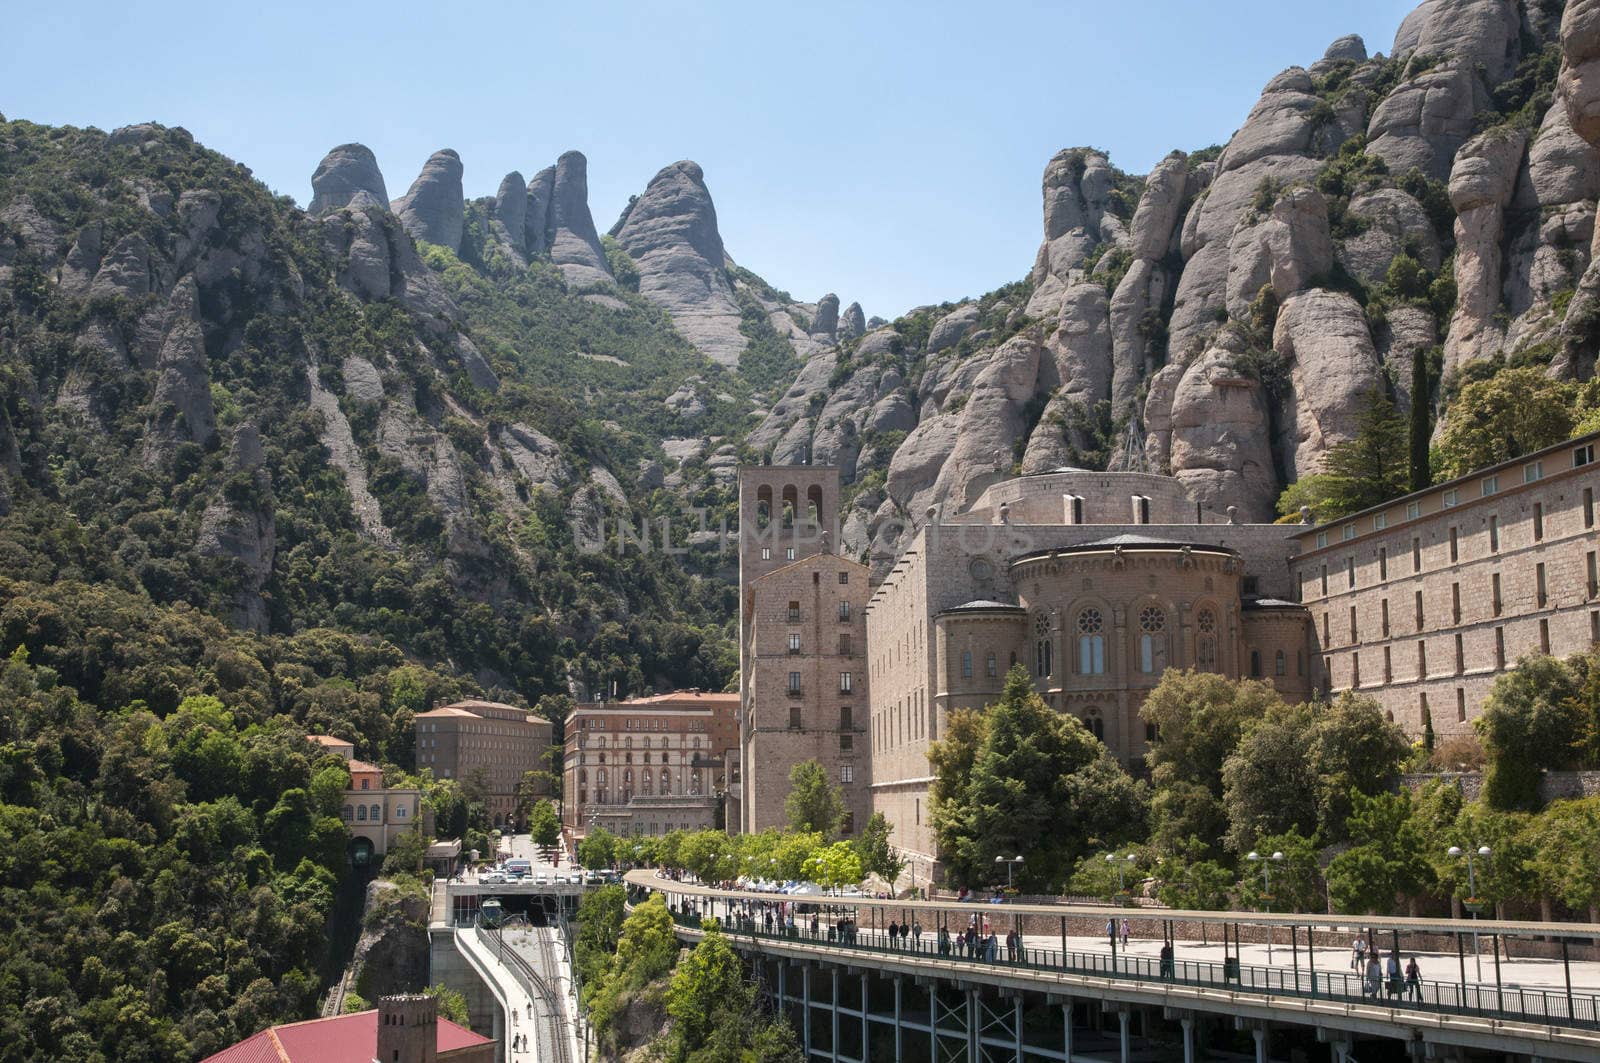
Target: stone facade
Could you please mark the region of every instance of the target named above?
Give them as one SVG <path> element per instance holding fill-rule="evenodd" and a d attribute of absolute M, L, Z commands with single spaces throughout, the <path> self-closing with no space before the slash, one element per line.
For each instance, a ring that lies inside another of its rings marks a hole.
<path fill-rule="evenodd" d="M 737 749 L 739 696 L 734 693 L 706 693 L 696 689 L 610 703 L 580 703 L 568 720 L 565 735 L 563 794 L 563 830 L 573 845 L 597 825 L 621 836 L 660 835 L 675 830 L 707 830 L 729 821 L 723 806 L 729 791 L 740 783 L 736 760 L 728 755 Z"/>
<path fill-rule="evenodd" d="M 325 735 L 310 735 L 308 739 L 326 751 L 342 757 L 347 763 L 349 779 L 339 815 L 352 836 L 347 852 L 351 862 L 362 866 L 385 856 L 394 836 L 406 830 L 420 829 L 425 837 L 433 833 L 431 814 L 422 806 L 420 789 L 385 787 L 381 767 L 354 759 L 354 743 Z"/>
<path fill-rule="evenodd" d="M 1376 699 L 1409 734 L 1421 734 L 1428 720 L 1439 737 L 1468 731 L 1496 677 L 1527 653 L 1562 656 L 1586 650 L 1600 638 L 1600 582 L 1597 578 L 1596 494 L 1600 489 L 1600 468 L 1594 461 L 1599 432 L 1420 492 L 1327 525 L 1297 528 L 1298 554 L 1292 564 L 1301 599 L 1313 614 L 1318 687 L 1333 692 L 1355 689 Z"/>
<path fill-rule="evenodd" d="M 552 723 L 524 709 L 497 703 L 469 699 L 415 715 L 416 767 L 431 769 L 437 779 L 468 779 L 481 772 L 488 789 L 488 810 L 495 827 L 515 822 L 517 806 L 517 789 L 527 771 L 551 771 Z"/>
<path fill-rule="evenodd" d="M 870 815 L 871 760 L 865 725 L 869 695 L 865 653 L 868 568 L 832 553 L 837 537 L 839 471 L 831 467 L 758 466 L 740 469 L 740 641 L 741 675 L 740 756 L 744 770 L 740 804 L 741 828 L 749 833 L 784 825 L 789 771 L 795 764 L 815 758 L 842 790 L 847 808 L 846 831 L 848 835 Z"/>

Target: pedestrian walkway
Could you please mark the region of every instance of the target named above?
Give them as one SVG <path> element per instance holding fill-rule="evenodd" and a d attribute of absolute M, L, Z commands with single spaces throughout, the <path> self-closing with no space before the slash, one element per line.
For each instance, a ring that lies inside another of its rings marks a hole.
<path fill-rule="evenodd" d="M 509 964 L 501 960 L 496 951 L 482 940 L 475 929 L 460 929 L 456 931 L 457 946 L 478 966 L 504 1012 L 504 1026 L 495 1033 L 504 1045 L 504 1063 L 556 1063 L 551 1059 L 539 1057 L 535 1047 L 538 1019 L 529 1015 L 529 994 L 522 980 Z M 513 1043 L 526 1044 L 524 1048 L 513 1048 Z"/>

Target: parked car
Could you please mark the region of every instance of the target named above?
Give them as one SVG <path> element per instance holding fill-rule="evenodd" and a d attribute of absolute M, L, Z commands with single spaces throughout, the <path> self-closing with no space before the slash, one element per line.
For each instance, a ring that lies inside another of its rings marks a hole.
<path fill-rule="evenodd" d="M 508 882 L 507 876 L 503 873 L 497 871 L 493 871 L 481 877 L 480 882 L 487 884 L 504 884 Z"/>

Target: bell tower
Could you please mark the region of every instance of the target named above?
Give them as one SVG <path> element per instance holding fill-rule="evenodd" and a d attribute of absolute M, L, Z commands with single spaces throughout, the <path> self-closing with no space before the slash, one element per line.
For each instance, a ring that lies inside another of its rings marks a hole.
<path fill-rule="evenodd" d="M 435 1063 L 437 1056 L 437 1001 L 424 993 L 381 997 L 378 1004 L 378 1026 L 376 1048 L 376 1063 Z"/>

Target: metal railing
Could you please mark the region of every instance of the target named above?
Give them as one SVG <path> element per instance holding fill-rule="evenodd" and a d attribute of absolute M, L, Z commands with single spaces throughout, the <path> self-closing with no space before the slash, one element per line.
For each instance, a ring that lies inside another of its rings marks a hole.
<path fill-rule="evenodd" d="M 808 923 L 768 928 L 763 918 L 741 916 L 732 920 L 703 913 L 693 902 L 668 905 L 677 925 L 699 930 L 703 918 L 712 918 L 723 931 L 738 938 L 806 943 L 858 954 L 905 956 L 983 964 L 994 967 L 1096 976 L 1136 982 L 1223 989 L 1264 995 L 1375 1005 L 1414 1012 L 1458 1015 L 1600 1030 L 1600 996 L 1588 993 L 1422 979 L 1416 982 L 1380 979 L 1376 984 L 1350 970 L 1313 968 L 1317 954 L 1293 953 L 1292 967 L 1249 965 L 1233 957 L 1224 962 L 1152 958 L 1147 956 L 1032 947 L 1008 948 L 1002 938 L 990 949 L 981 940 L 969 949 L 958 935 L 942 944 L 936 931 L 892 946 L 886 934 L 876 929 L 822 924 L 813 932 Z M 1341 950 L 1323 950 L 1323 956 L 1347 955 Z M 827 904 L 826 898 L 807 899 Z"/>
<path fill-rule="evenodd" d="M 553 1015 L 564 1016 L 564 1008 L 560 994 L 513 948 L 506 945 L 501 933 L 479 926 L 476 930 L 480 943 L 491 950 L 504 966 L 511 970 L 531 998 L 540 998 Z M 553 1029 L 548 1030 L 549 1038 L 554 1044 L 555 1063 L 571 1063 L 570 1039 L 567 1034 L 564 1021 L 558 1021 Z M 541 941 L 541 954 L 545 950 Z"/>

